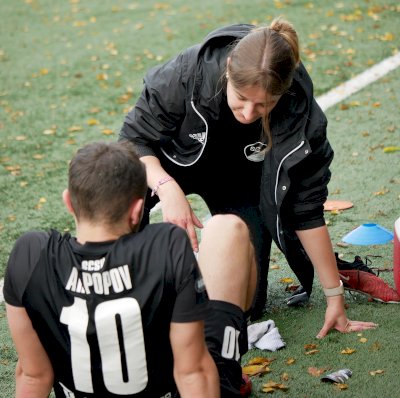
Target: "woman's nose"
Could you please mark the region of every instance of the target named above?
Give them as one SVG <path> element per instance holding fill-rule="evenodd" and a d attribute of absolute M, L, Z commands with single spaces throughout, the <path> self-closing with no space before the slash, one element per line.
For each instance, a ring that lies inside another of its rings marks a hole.
<path fill-rule="evenodd" d="M 256 113 L 254 104 L 253 104 L 250 102 L 246 102 L 243 108 L 242 115 L 243 113 L 243 117 L 247 120 L 250 120 L 254 118 L 255 114 Z"/>

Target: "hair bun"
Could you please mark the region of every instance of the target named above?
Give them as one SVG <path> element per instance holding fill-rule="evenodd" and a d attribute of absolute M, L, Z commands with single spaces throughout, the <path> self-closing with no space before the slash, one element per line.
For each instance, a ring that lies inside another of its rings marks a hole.
<path fill-rule="evenodd" d="M 284 39 L 288 42 L 292 49 L 297 65 L 300 61 L 299 46 L 298 36 L 296 31 L 293 25 L 282 17 L 278 17 L 273 20 L 269 26 L 270 29 L 274 31 L 283 36 Z"/>

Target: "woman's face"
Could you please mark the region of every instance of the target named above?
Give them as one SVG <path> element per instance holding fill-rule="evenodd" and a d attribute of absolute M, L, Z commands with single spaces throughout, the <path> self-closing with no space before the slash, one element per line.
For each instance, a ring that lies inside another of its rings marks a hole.
<path fill-rule="evenodd" d="M 232 111 L 236 119 L 243 124 L 249 124 L 254 122 L 264 116 L 270 113 L 279 100 L 281 96 L 272 96 L 268 94 L 259 86 L 250 86 L 237 90 L 231 83 L 228 77 L 227 88 L 227 97 L 228 105 Z"/>

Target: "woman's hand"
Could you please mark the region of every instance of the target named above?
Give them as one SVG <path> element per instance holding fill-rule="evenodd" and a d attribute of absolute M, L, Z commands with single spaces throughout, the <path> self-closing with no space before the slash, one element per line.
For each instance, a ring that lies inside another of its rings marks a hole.
<path fill-rule="evenodd" d="M 370 329 L 375 329 L 378 325 L 372 322 L 356 321 L 349 320 L 346 315 L 344 307 L 344 298 L 343 294 L 338 296 L 328 297 L 327 300 L 327 307 L 325 315 L 325 321 L 323 326 L 316 337 L 320 339 L 326 336 L 331 329 L 335 329 L 342 333 L 357 332 Z"/>
<path fill-rule="evenodd" d="M 159 196 L 162 209 L 163 221 L 175 224 L 185 229 L 189 237 L 192 247 L 195 252 L 198 252 L 198 246 L 199 246 L 195 227 L 203 228 L 203 225 L 192 209 L 184 193 L 176 181 L 172 180 L 167 183 L 160 186 L 156 194 Z"/>
<path fill-rule="evenodd" d="M 185 229 L 187 233 L 194 251 L 198 253 L 198 242 L 195 227 L 203 228 L 203 225 L 193 211 L 183 191 L 177 182 L 173 179 L 173 175 L 170 176 L 162 167 L 158 158 L 150 155 L 139 158 L 146 166 L 146 170 L 148 182 L 148 186 L 152 189 L 156 187 L 156 194 L 159 198 L 162 209 L 163 221 L 175 224 Z M 165 181 L 169 176 L 172 178 Z M 160 184 L 161 179 L 165 182 Z"/>

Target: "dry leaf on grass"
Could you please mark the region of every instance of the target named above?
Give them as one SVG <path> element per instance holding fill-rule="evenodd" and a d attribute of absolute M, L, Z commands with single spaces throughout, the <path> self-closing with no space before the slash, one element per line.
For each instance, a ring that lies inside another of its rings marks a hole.
<path fill-rule="evenodd" d="M 370 371 L 369 374 L 372 376 L 379 375 L 384 373 L 384 370 L 380 369 L 374 371 Z"/>
<path fill-rule="evenodd" d="M 82 127 L 80 126 L 74 126 L 76 125 L 69 127 L 68 130 L 70 132 L 75 132 L 82 131 Z"/>
<path fill-rule="evenodd" d="M 280 376 L 280 377 L 282 381 L 288 381 L 289 379 L 289 374 L 285 372 Z"/>
<path fill-rule="evenodd" d="M 254 357 L 248 361 L 248 364 L 242 368 L 243 373 L 244 373 L 249 376 L 257 376 L 270 372 L 270 370 L 269 366 L 275 359 L 276 358 L 269 359 L 271 358 L 261 357 Z"/>
<path fill-rule="evenodd" d="M 309 343 L 311 344 L 305 344 L 304 347 L 305 350 L 310 350 L 315 349 L 319 346 L 318 345 L 314 343 Z"/>
<path fill-rule="evenodd" d="M 296 291 L 299 287 L 301 285 L 286 285 L 285 290 L 287 292 L 292 292 Z"/>
<path fill-rule="evenodd" d="M 389 147 L 384 147 L 383 150 L 384 153 L 389 153 L 393 152 L 400 151 L 400 146 L 387 146 Z"/>
<path fill-rule="evenodd" d="M 306 350 L 305 355 L 311 355 L 315 354 L 319 352 L 320 351 L 316 349 L 314 350 L 307 351 Z"/>
<path fill-rule="evenodd" d="M 293 279 L 288 277 L 284 277 L 286 278 L 281 278 L 280 281 L 282 283 L 289 284 L 293 283 Z"/>
<path fill-rule="evenodd" d="M 356 353 L 356 349 L 348 348 L 347 348 L 343 350 L 342 349 L 341 354 L 349 355 L 354 353 L 355 351 Z"/>
<path fill-rule="evenodd" d="M 313 376 L 316 377 L 318 377 L 325 373 L 326 371 L 330 369 L 331 368 L 325 368 L 309 367 L 308 369 L 308 373 Z"/>
<path fill-rule="evenodd" d="M 242 369 L 243 373 L 249 376 L 257 376 L 262 375 L 271 371 L 269 367 L 266 365 L 249 365 L 242 367 Z"/>
<path fill-rule="evenodd" d="M 306 349 L 305 355 L 311 355 L 315 354 L 319 352 L 318 348 L 317 350 L 318 345 L 314 343 L 309 343 L 311 344 L 305 344 L 304 347 L 305 351 Z"/>
<path fill-rule="evenodd" d="M 371 345 L 370 350 L 370 351 L 375 352 L 375 351 L 379 351 L 382 347 L 381 343 L 379 342 L 375 342 Z"/>
<path fill-rule="evenodd" d="M 334 383 L 335 387 L 340 390 L 344 390 L 348 389 L 348 385 L 344 383 Z"/>
<path fill-rule="evenodd" d="M 257 357 L 254 357 L 248 361 L 248 365 L 265 365 L 269 366 L 275 359 L 276 358 Z"/>
<path fill-rule="evenodd" d="M 90 126 L 92 126 L 100 124 L 100 122 L 96 119 L 89 119 L 88 121 L 87 119 L 87 124 Z"/>
<path fill-rule="evenodd" d="M 281 383 L 277 383 L 273 381 L 269 381 L 269 382 L 263 384 L 262 387 L 262 391 L 266 393 L 272 393 L 277 390 L 287 391 L 288 389 L 289 388 L 285 385 Z"/>

